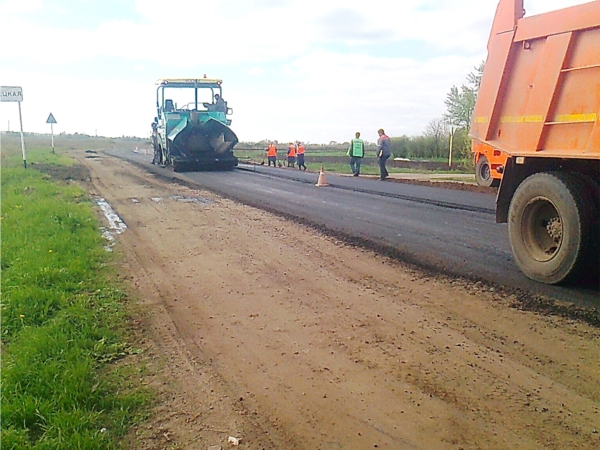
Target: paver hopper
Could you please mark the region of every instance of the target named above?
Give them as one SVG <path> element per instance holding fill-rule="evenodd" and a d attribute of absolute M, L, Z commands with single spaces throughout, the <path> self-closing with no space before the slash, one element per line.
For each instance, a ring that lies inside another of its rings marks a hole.
<path fill-rule="evenodd" d="M 157 116 L 152 124 L 154 153 L 153 164 L 172 166 L 176 172 L 212 170 L 229 170 L 236 166 L 238 161 L 232 150 L 239 140 L 229 126 L 231 122 L 226 116 L 232 112 L 223 99 L 221 87 L 222 81 L 217 79 L 200 78 L 198 79 L 161 79 L 157 80 Z"/>

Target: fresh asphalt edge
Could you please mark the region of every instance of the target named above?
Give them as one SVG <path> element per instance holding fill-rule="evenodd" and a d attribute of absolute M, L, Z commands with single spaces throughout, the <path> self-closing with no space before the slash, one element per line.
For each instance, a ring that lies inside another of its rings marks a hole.
<path fill-rule="evenodd" d="M 388 193 L 372 189 L 360 188 L 345 186 L 328 181 L 328 186 L 340 189 L 391 198 L 442 207 L 450 209 L 470 211 L 493 215 L 496 213 L 494 209 L 467 205 L 458 204 L 450 202 L 421 198 L 399 194 Z M 291 175 L 272 173 L 265 173 L 254 170 L 250 168 L 237 166 L 235 170 L 243 171 L 257 174 L 263 176 L 285 179 L 291 180 L 307 184 L 314 184 L 314 181 L 308 180 Z"/>

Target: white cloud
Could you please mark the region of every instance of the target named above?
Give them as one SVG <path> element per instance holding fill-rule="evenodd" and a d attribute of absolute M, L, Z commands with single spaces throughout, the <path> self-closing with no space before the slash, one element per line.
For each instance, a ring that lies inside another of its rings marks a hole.
<path fill-rule="evenodd" d="M 163 0 L 136 0 L 137 15 L 120 16 L 116 9 L 96 26 L 60 28 L 47 21 L 41 26 L 34 19 L 35 14 L 57 12 L 69 14 L 65 5 L 37 0 L 8 0 L 0 3 L 0 42 L 6 42 L 0 62 L 1 85 L 22 85 L 26 96 L 23 104 L 25 127 L 32 131 L 46 131 L 45 119 L 53 111 L 58 122 L 56 130 L 114 135 L 147 135 L 154 112 L 154 79 L 170 76 L 217 76 L 224 79 L 225 96 L 234 110 L 233 128 L 242 140 L 260 140 L 268 137 L 284 141 L 295 139 L 323 142 L 346 139 L 357 130 L 363 130 L 365 138 L 382 125 L 389 134 L 419 134 L 430 120 L 440 117 L 444 110 L 444 99 L 451 86 L 463 83 L 467 75 L 485 56 L 485 48 L 497 2 L 476 0 L 330 0 L 326 1 L 288 0 L 226 0 L 205 3 L 195 0 L 171 0 L 167 8 Z M 528 15 L 580 3 L 575 0 L 525 0 Z M 12 105 L 0 107 L 0 130 L 11 120 L 13 130 L 18 122 Z M 102 66 L 100 73 L 110 73 L 109 81 L 85 68 Z"/>
<path fill-rule="evenodd" d="M 43 0 L 5 0 L 0 6 L 0 12 L 4 18 L 13 18 L 16 16 L 33 12 L 41 10 L 43 7 Z"/>
<path fill-rule="evenodd" d="M 82 80 L 67 75 L 55 76 L 42 76 L 9 71 L 3 74 L 2 84 L 4 85 L 4 74 L 8 80 L 19 80 L 11 85 L 23 86 L 22 114 L 25 131 L 49 132 L 50 128 L 45 122 L 51 111 L 57 121 L 53 132 L 97 134 L 109 136 L 136 135 L 143 137 L 148 136 L 155 100 L 155 87 L 144 83 L 90 79 Z M 10 130 L 17 131 L 19 124 L 17 105 L 13 103 L 2 103 L 0 110 L 0 129 L 6 130 L 10 119 Z"/>

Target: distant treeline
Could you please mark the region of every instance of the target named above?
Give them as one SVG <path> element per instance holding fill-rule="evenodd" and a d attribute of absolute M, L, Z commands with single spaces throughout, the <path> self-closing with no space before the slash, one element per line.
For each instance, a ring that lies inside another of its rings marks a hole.
<path fill-rule="evenodd" d="M 443 133 L 439 135 L 405 136 L 391 138 L 392 146 L 392 150 L 395 157 L 414 159 L 448 159 L 450 151 L 450 134 Z M 452 140 L 452 159 L 457 160 L 470 160 L 471 156 L 469 145 L 466 142 L 468 138 L 464 129 L 459 129 L 454 132 Z"/>
<path fill-rule="evenodd" d="M 420 136 L 409 136 L 391 137 L 393 158 L 406 158 L 412 160 L 449 160 L 450 133 L 446 129 L 436 132 L 432 129 Z M 152 147 L 149 139 L 130 136 L 114 137 L 91 136 L 81 133 L 67 134 L 63 132 L 55 136 L 56 140 L 87 140 L 87 144 L 92 148 L 101 148 L 106 146 L 117 147 L 130 145 Z M 466 132 L 462 127 L 454 131 L 452 150 L 452 160 L 466 165 L 470 164 L 471 156 L 469 148 L 469 142 Z M 340 156 L 345 154 L 349 146 L 349 142 L 338 142 L 332 141 L 327 144 L 316 144 L 310 143 L 306 144 L 307 152 L 312 155 L 327 154 L 331 153 Z M 241 142 L 234 148 L 238 151 L 262 151 L 266 149 L 268 141 L 258 142 Z M 32 139 L 37 140 L 49 138 L 49 134 L 41 133 L 25 133 L 26 140 Z M 365 145 L 367 153 L 374 154 L 376 150 L 376 143 L 366 141 Z M 3 135 L 7 138 L 20 136 L 18 132 L 3 132 Z M 287 149 L 288 142 L 279 143 L 275 141 L 280 150 Z"/>
<path fill-rule="evenodd" d="M 448 160 L 450 155 L 450 133 L 446 132 L 424 134 L 420 136 L 411 136 L 391 137 L 393 158 L 405 158 L 413 160 Z M 469 146 L 465 144 L 467 137 L 464 129 L 454 130 L 452 141 L 452 160 L 469 164 L 470 158 Z M 349 142 L 341 143 L 333 141 L 327 144 L 306 144 L 307 151 L 310 155 L 332 153 L 336 155 L 344 155 L 349 146 Z M 241 142 L 234 148 L 238 151 L 251 150 L 265 150 L 268 144 L 267 140 L 255 143 L 247 142 Z M 367 153 L 375 153 L 377 143 L 370 143 L 366 142 L 365 145 Z M 280 150 L 287 149 L 288 142 L 279 143 L 274 141 Z"/>

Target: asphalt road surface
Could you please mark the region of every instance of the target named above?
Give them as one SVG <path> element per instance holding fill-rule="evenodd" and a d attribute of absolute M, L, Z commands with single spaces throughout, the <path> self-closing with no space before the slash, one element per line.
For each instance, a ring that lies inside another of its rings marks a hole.
<path fill-rule="evenodd" d="M 327 187 L 315 187 L 319 174 L 290 169 L 243 165 L 230 172 L 212 172 L 178 173 L 151 164 L 152 156 L 144 153 L 110 149 L 108 153 L 135 163 L 159 175 L 210 190 L 226 197 L 307 223 L 361 245 L 366 245 L 428 270 L 451 276 L 481 281 L 487 284 L 511 291 L 519 291 L 528 296 L 568 302 L 583 308 L 597 308 L 600 304 L 600 292 L 597 287 L 570 286 L 566 287 L 545 285 L 528 279 L 520 271 L 514 261 L 508 239 L 506 224 L 496 224 L 495 219 L 495 195 L 402 183 L 382 182 L 368 178 L 326 174 Z"/>

